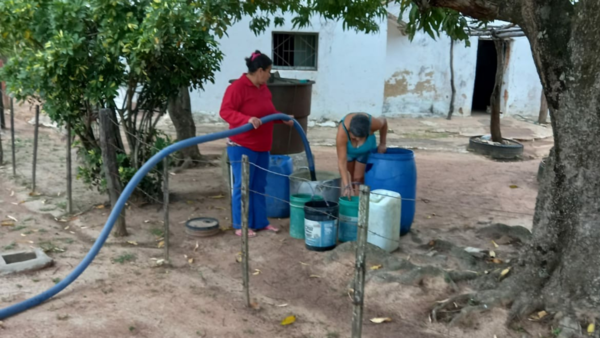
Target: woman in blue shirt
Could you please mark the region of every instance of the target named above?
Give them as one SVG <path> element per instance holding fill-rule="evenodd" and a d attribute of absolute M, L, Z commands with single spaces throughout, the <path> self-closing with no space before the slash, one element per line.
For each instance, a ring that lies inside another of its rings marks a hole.
<path fill-rule="evenodd" d="M 352 113 L 347 115 L 340 121 L 336 138 L 336 143 L 339 169 L 342 180 L 342 196 L 358 195 L 358 186 L 353 189 L 353 184 L 363 184 L 366 166 L 370 154 L 375 148 L 380 153 L 385 153 L 387 148 L 386 141 L 388 126 L 387 121 L 384 117 L 374 118 L 370 115 L 365 113 Z M 374 134 L 378 130 L 380 134 L 380 139 L 379 146 L 377 146 L 376 138 Z"/>

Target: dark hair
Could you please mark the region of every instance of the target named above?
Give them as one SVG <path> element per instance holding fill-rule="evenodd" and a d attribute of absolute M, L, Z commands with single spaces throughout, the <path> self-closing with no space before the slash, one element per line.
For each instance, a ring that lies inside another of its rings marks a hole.
<path fill-rule="evenodd" d="M 257 49 L 251 56 L 245 59 L 249 74 L 256 72 L 259 69 L 267 70 L 272 64 L 272 61 L 267 55 L 263 54 Z"/>
<path fill-rule="evenodd" d="M 370 122 L 369 117 L 363 114 L 358 113 L 353 116 L 350 122 L 350 126 L 349 131 L 355 136 L 361 138 L 369 136 L 370 132 Z"/>

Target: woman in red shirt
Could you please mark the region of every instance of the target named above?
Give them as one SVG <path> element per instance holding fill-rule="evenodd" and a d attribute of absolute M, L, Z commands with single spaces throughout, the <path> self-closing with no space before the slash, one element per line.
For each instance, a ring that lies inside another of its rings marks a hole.
<path fill-rule="evenodd" d="M 234 186 L 232 206 L 233 226 L 236 230 L 236 235 L 241 236 L 241 181 L 242 155 L 247 155 L 250 163 L 250 176 L 249 227 L 249 236 L 256 236 L 254 231 L 267 230 L 277 232 L 278 229 L 270 225 L 266 215 L 266 204 L 265 193 L 267 172 L 259 168 L 268 168 L 271 146 L 272 146 L 273 122 L 262 125 L 260 118 L 277 113 L 272 101 L 272 96 L 266 84 L 270 77 L 272 62 L 270 58 L 258 51 L 245 60 L 249 72 L 244 74 L 227 88 L 221 105 L 220 116 L 229 124 L 229 128 L 234 129 L 250 122 L 255 128 L 249 132 L 230 137 L 227 146 L 227 151 L 234 175 Z M 285 121 L 288 125 L 293 126 L 293 121 Z"/>

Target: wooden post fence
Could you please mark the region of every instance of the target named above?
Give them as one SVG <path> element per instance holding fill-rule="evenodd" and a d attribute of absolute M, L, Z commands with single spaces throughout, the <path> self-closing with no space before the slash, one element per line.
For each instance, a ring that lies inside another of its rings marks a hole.
<path fill-rule="evenodd" d="M 164 174 L 163 183 L 163 202 L 164 224 L 164 256 L 165 262 L 169 263 L 169 227 L 170 229 L 169 222 L 169 184 L 168 161 L 168 156 L 163 159 L 163 176 Z"/>
<path fill-rule="evenodd" d="M 100 133 L 100 143 L 102 152 L 103 164 L 107 186 L 111 204 L 111 208 L 114 208 L 119 196 L 122 191 L 122 187 L 119 176 L 116 152 L 116 143 L 114 127 L 115 126 L 111 120 L 112 113 L 110 109 L 103 108 L 99 110 Z M 127 236 L 127 233 L 125 219 L 125 207 L 121 212 L 120 216 L 117 221 L 114 231 L 114 236 Z"/>
<path fill-rule="evenodd" d="M 38 146 L 39 130 L 39 121 L 40 107 L 38 104 L 36 107 L 35 115 L 34 136 L 33 153 L 32 176 L 32 192 L 35 192 L 36 188 L 36 177 L 37 155 Z"/>
<path fill-rule="evenodd" d="M 67 181 L 67 211 L 70 215 L 73 213 L 72 192 L 72 170 L 71 147 L 71 128 L 70 123 L 66 123 L 67 141 L 66 157 L 67 175 L 66 177 Z"/>
<path fill-rule="evenodd" d="M 16 177 L 16 168 L 15 137 L 14 114 L 14 100 L 11 96 L 10 103 L 10 107 L 11 125 L 11 129 L 12 159 L 13 176 Z"/>
<path fill-rule="evenodd" d="M 362 335 L 362 327 L 364 298 L 364 289 L 366 262 L 366 253 L 365 253 L 368 234 L 369 204 L 370 196 L 370 188 L 365 185 L 361 185 L 360 188 L 358 227 L 354 281 L 353 306 L 352 329 L 352 338 L 360 338 Z"/>
<path fill-rule="evenodd" d="M 242 161 L 242 190 L 241 192 L 242 196 L 241 200 L 242 234 L 242 267 L 244 294 L 244 299 L 247 306 L 250 307 L 249 282 L 249 268 L 248 237 L 248 227 L 249 205 L 249 177 L 250 171 L 248 157 L 243 154 Z"/>

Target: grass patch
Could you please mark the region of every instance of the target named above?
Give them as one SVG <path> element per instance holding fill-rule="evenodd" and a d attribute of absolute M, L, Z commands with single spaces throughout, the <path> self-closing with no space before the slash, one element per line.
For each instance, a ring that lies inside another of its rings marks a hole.
<path fill-rule="evenodd" d="M 25 226 L 17 226 L 13 228 L 9 231 L 19 231 L 24 229 L 28 227 Z"/>
<path fill-rule="evenodd" d="M 67 202 L 65 201 L 61 202 L 60 202 L 56 204 L 60 209 L 66 210 L 67 206 Z"/>
<path fill-rule="evenodd" d="M 163 229 L 155 228 L 150 230 L 151 234 L 157 237 L 163 237 L 164 235 L 164 231 Z"/>
<path fill-rule="evenodd" d="M 61 248 L 56 245 L 50 241 L 43 241 L 45 242 L 40 242 L 39 245 L 44 251 L 45 252 L 56 252 L 60 253 L 66 251 L 66 249 Z"/>
<path fill-rule="evenodd" d="M 63 242 L 67 244 L 72 244 L 74 241 L 74 239 L 70 238 L 57 238 L 56 240 Z"/>
<path fill-rule="evenodd" d="M 12 242 L 12 243 L 4 247 L 4 250 L 11 250 L 15 248 L 16 248 L 17 244 L 14 242 Z"/>
<path fill-rule="evenodd" d="M 53 211 L 57 209 L 56 207 L 47 207 L 43 208 L 38 209 L 42 212 L 44 212 Z"/>
<path fill-rule="evenodd" d="M 55 283 L 53 284 L 58 284 L 61 280 L 61 278 L 54 278 L 51 280 Z"/>
<path fill-rule="evenodd" d="M 125 254 L 119 256 L 113 259 L 113 262 L 123 264 L 126 262 L 131 262 L 136 260 L 136 256 L 133 254 L 129 253 L 125 253 Z"/>

